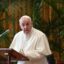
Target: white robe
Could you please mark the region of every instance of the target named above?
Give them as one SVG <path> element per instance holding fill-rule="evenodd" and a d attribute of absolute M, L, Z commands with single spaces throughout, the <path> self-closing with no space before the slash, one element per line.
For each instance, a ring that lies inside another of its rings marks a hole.
<path fill-rule="evenodd" d="M 26 37 L 24 33 L 23 32 L 23 31 L 18 32 L 15 36 L 10 46 L 10 48 L 12 48 L 18 52 L 20 53 L 24 53 L 26 57 L 27 56 L 29 59 L 29 61 L 18 61 L 18 63 L 16 64 L 48 64 L 47 60 L 45 56 L 51 54 L 51 50 L 50 50 L 47 38 L 45 34 L 38 30 L 34 28 L 32 28 L 32 30 L 31 35 L 29 35 Z"/>

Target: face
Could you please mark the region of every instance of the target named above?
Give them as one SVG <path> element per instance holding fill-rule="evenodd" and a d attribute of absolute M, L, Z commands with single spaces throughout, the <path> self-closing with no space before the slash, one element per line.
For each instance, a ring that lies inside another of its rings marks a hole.
<path fill-rule="evenodd" d="M 21 21 L 20 19 L 20 26 L 23 31 L 25 34 L 29 34 L 31 32 L 32 24 L 31 20 L 29 18 L 25 18 Z"/>

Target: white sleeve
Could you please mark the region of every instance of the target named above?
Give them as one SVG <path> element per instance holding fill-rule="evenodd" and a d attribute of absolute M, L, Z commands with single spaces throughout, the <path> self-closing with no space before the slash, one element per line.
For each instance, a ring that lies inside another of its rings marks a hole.
<path fill-rule="evenodd" d="M 44 49 L 42 53 L 45 55 L 48 55 L 52 54 L 49 44 L 48 40 L 45 34 L 43 34 L 42 41 L 43 42 L 42 45 L 44 45 Z"/>
<path fill-rule="evenodd" d="M 17 35 L 15 35 L 9 47 L 9 48 L 13 48 L 15 46 L 16 36 Z"/>

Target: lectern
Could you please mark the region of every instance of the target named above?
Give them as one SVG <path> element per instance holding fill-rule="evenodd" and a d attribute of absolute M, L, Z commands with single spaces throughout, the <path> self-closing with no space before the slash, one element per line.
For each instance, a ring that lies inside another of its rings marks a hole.
<path fill-rule="evenodd" d="M 18 52 L 13 49 L 5 48 L 0 48 L 0 61 L 6 62 L 4 63 L 7 64 L 12 64 L 12 61 L 19 61 L 17 60 L 24 61 L 29 61 L 29 59 L 22 54 Z"/>

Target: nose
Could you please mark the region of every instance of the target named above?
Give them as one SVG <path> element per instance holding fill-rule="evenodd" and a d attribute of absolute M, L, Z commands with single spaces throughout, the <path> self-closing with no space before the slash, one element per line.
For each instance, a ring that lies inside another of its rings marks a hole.
<path fill-rule="evenodd" d="M 28 27 L 25 25 L 24 28 L 25 29 Z"/>

